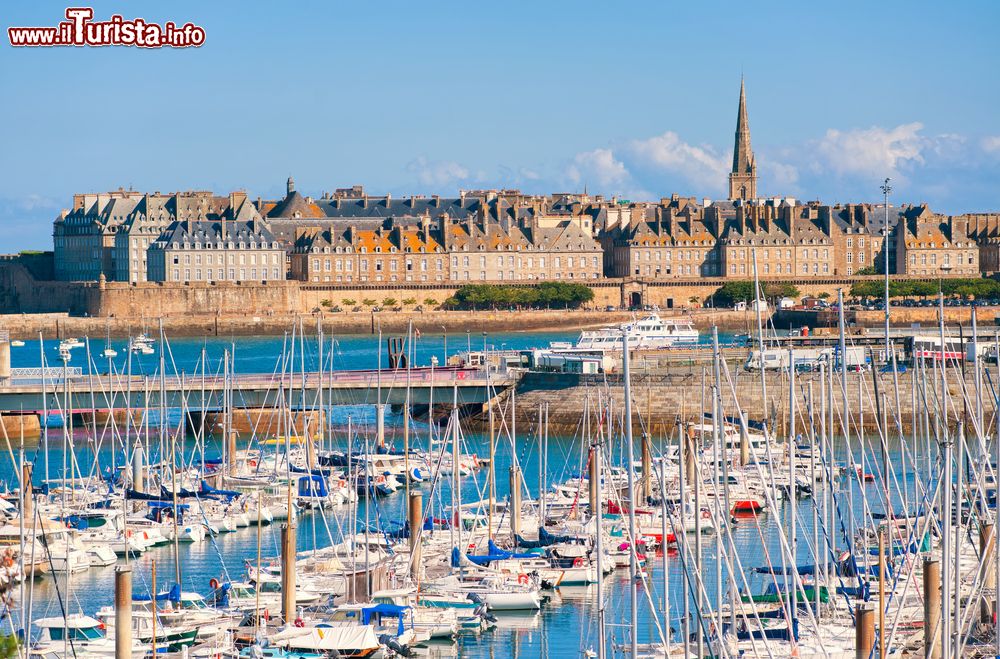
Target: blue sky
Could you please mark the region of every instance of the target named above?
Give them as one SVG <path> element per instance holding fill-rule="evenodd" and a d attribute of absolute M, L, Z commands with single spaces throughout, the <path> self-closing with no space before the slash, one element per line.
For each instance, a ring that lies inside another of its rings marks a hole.
<path fill-rule="evenodd" d="M 51 220 L 76 192 L 131 186 L 141 190 L 246 189 L 252 196 L 279 197 L 289 174 L 306 195 L 359 183 L 375 194 L 454 193 L 458 188 L 517 187 L 529 192 L 583 190 L 651 200 L 674 192 L 700 197 L 722 197 L 731 156 L 740 74 L 746 75 L 751 128 L 760 172 L 759 193 L 835 202 L 875 200 L 882 177 L 893 177 L 896 202 L 927 202 L 942 212 L 1000 210 L 1000 88 L 998 84 L 1000 4 L 989 2 L 686 3 L 504 2 L 94 2 L 96 20 L 118 13 L 154 21 L 196 22 L 208 32 L 205 46 L 188 50 L 117 48 L 16 49 L 0 46 L 0 80 L 6 93 L 0 108 L 4 156 L 0 163 L 0 223 L 7 229 L 1 251 L 50 247 Z M 3 25 L 56 25 L 67 5 L 34 2 L 6 5 Z"/>

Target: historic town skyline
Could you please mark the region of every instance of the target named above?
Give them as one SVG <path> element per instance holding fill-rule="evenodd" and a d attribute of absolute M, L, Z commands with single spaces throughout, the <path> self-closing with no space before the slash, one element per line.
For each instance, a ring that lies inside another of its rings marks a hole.
<path fill-rule="evenodd" d="M 0 122 L 12 127 L 30 122 L 37 130 L 9 131 L 7 150 L 18 155 L 0 166 L 0 218 L 11 231 L 10 248 L 44 248 L 50 241 L 51 219 L 74 192 L 129 186 L 142 190 L 246 189 L 251 196 L 280 197 L 283 178 L 293 172 L 305 194 L 362 182 L 371 193 L 453 195 L 458 189 L 516 187 L 533 194 L 576 190 L 652 201 L 671 194 L 725 199 L 731 161 L 734 90 L 745 71 L 761 197 L 785 195 L 827 203 L 877 201 L 881 178 L 893 176 L 897 203 L 928 202 L 937 212 L 956 213 L 996 209 L 993 181 L 1000 172 L 1000 131 L 990 111 L 998 91 L 987 85 L 992 44 L 982 14 L 996 9 L 973 4 L 943 12 L 929 4 L 894 13 L 892 7 L 865 7 L 866 25 L 859 29 L 849 9 L 812 12 L 808 29 L 794 27 L 799 11 L 791 5 L 758 9 L 741 18 L 741 29 L 715 24 L 710 53 L 694 43 L 709 18 L 693 8 L 643 8 L 671 25 L 660 39 L 652 29 L 657 20 L 633 21 L 635 9 L 564 12 L 565 31 L 544 31 L 512 16 L 491 16 L 493 30 L 460 29 L 460 19 L 439 12 L 433 20 L 401 5 L 375 20 L 365 8 L 337 7 L 339 25 L 382 25 L 381 52 L 359 60 L 360 37 L 342 29 L 332 42 L 318 29 L 331 19 L 325 6 L 295 7 L 282 20 L 297 26 L 295 35 L 275 34 L 265 54 L 251 52 L 245 31 L 268 21 L 264 8 L 237 14 L 235 6 L 207 7 L 181 3 L 149 15 L 156 20 L 197 18 L 208 30 L 205 46 L 182 52 L 136 52 L 106 49 L 10 50 L 9 85 L 21 90 L 17 101 L 0 110 Z M 945 31 L 960 25 L 964 37 L 943 50 L 912 49 L 911 35 L 928 22 Z M 11 23 L 35 24 L 58 19 L 59 7 L 15 7 Z M 567 52 L 580 30 L 599 24 L 620 27 Z M 89 90 L 119 89 L 95 105 L 70 92 L 86 81 Z M 170 101 L 158 88 L 163 80 L 179 80 L 183 92 Z M 450 35 L 450 49 L 422 38 L 430 28 Z M 158 98 L 154 107 L 130 112 L 128 98 Z M 829 48 L 816 47 L 816 21 L 821 21 Z M 95 7 L 96 15 L 110 15 L 124 5 L 113 3 Z M 26 82 L 41 75 L 52 81 L 43 87 Z M 533 54 L 519 47 L 535 36 Z"/>

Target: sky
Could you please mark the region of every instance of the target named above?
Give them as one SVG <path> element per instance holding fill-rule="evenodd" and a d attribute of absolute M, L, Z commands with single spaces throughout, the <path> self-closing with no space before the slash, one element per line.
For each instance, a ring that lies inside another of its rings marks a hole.
<path fill-rule="evenodd" d="M 196 23 L 207 32 L 204 46 L 186 49 L 110 47 L 12 48 L 5 32 L 9 26 L 53 26 L 63 19 L 67 5 L 40 0 L 5 5 L 0 71 L 4 100 L 0 105 L 0 252 L 51 248 L 51 220 L 72 202 L 72 194 L 128 187 L 148 191 L 245 189 L 252 197 L 281 198 L 289 175 L 304 195 L 362 183 L 371 194 L 457 194 L 458 189 L 517 188 L 530 193 L 584 191 L 640 201 L 676 194 L 724 199 L 731 160 L 741 74 L 745 76 L 759 195 L 836 202 L 880 201 L 883 178 L 892 178 L 892 203 L 926 203 L 939 212 L 1000 211 L 1000 87 L 998 83 L 1000 4 L 993 2 L 661 2 L 458 2 L 334 1 L 92 2 L 97 21 L 116 13 L 153 22 Z"/>

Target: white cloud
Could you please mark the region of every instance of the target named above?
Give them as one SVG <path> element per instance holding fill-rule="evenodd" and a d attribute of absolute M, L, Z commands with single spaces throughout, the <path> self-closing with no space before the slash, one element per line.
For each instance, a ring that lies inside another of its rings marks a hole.
<path fill-rule="evenodd" d="M 767 190 L 759 190 L 760 193 L 765 193 L 769 190 L 773 190 L 779 195 L 798 194 L 799 170 L 797 166 L 787 163 L 768 160 L 758 156 L 757 161 L 759 165 L 759 178 L 767 183 Z"/>
<path fill-rule="evenodd" d="M 841 176 L 858 175 L 876 177 L 884 176 L 899 177 L 899 169 L 905 165 L 924 162 L 923 152 L 929 143 L 920 135 L 923 125 L 917 121 L 888 129 L 876 126 L 868 129 L 855 129 L 844 131 L 830 128 L 814 147 L 819 160 L 820 169 L 828 169 Z"/>
<path fill-rule="evenodd" d="M 573 184 L 594 185 L 603 188 L 617 188 L 629 181 L 630 175 L 623 163 L 615 158 L 613 151 L 609 149 L 598 148 L 591 151 L 579 153 L 574 157 L 566 172 L 566 176 Z"/>
<path fill-rule="evenodd" d="M 657 173 L 671 173 L 702 189 L 720 190 L 725 187 L 726 174 L 730 167 L 729 158 L 708 146 L 696 146 L 686 143 L 674 131 L 668 131 L 660 135 L 645 139 L 629 141 L 622 149 L 623 158 L 638 169 L 652 170 Z"/>
<path fill-rule="evenodd" d="M 406 170 L 415 175 L 418 183 L 423 186 L 438 188 L 454 187 L 462 182 L 470 179 L 470 170 L 457 162 L 449 161 L 428 161 L 425 157 L 421 156 L 407 164 Z"/>
<path fill-rule="evenodd" d="M 995 153 L 1000 153 L 1000 136 L 988 136 L 982 139 L 981 144 L 982 149 L 988 153 L 994 154 Z"/>

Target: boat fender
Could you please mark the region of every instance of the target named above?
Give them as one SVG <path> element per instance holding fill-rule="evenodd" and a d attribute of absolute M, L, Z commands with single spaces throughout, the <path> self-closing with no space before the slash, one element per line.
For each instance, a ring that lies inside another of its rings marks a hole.
<path fill-rule="evenodd" d="M 527 585 L 529 582 L 529 578 L 527 574 L 523 573 L 522 573 L 518 575 L 518 583 L 521 585 Z"/>
<path fill-rule="evenodd" d="M 702 510 L 702 518 L 706 519 L 710 519 L 711 515 L 710 511 L 706 510 Z"/>
<path fill-rule="evenodd" d="M 220 582 L 215 578 L 211 578 L 209 582 L 209 585 L 212 590 L 216 590 L 220 587 Z"/>
<path fill-rule="evenodd" d="M 573 561 L 573 567 L 575 568 L 579 568 L 584 566 L 584 561 L 582 557 L 576 557 Z"/>

